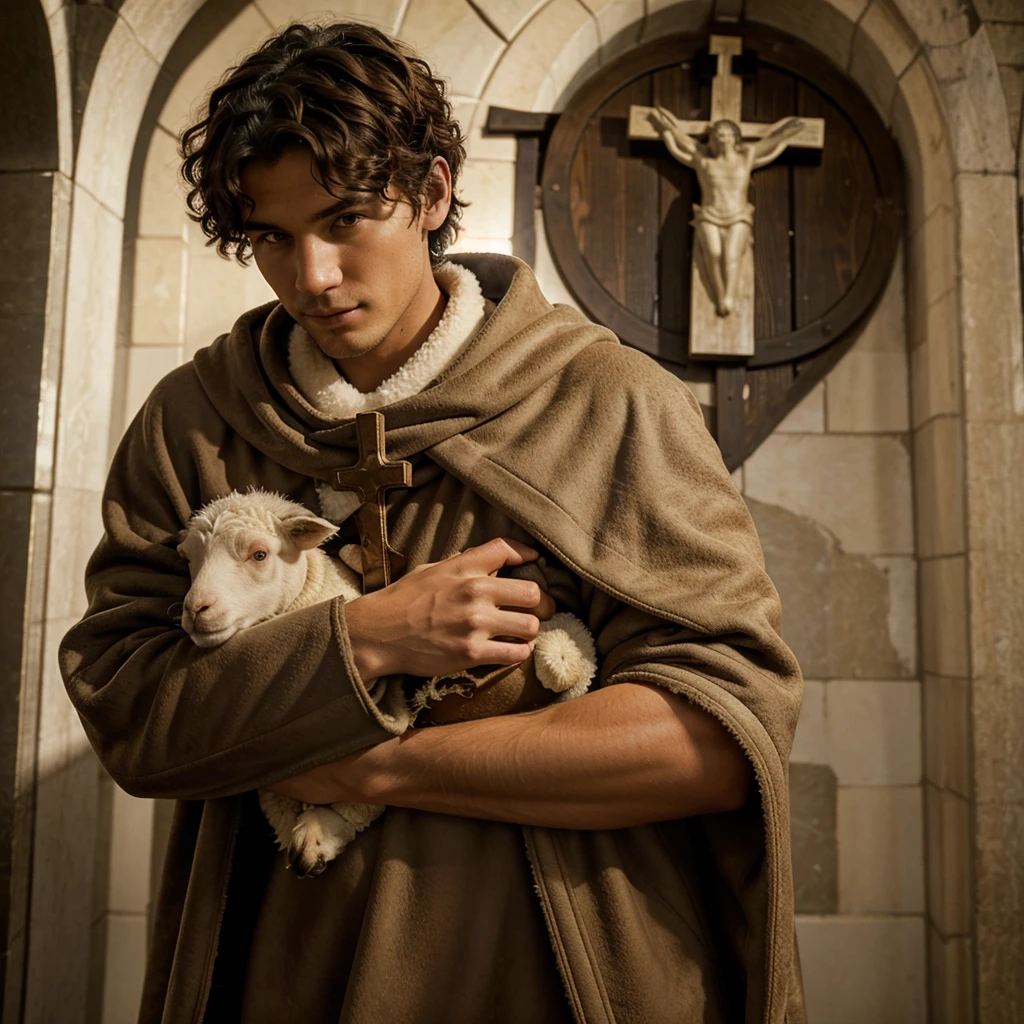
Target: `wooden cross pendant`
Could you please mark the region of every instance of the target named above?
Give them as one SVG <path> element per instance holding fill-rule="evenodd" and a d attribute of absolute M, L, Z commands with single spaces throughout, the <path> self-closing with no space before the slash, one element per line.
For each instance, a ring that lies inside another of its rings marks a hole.
<path fill-rule="evenodd" d="M 367 593 L 387 586 L 405 570 L 406 558 L 388 545 L 385 492 L 391 488 L 412 486 L 412 467 L 409 461 L 388 462 L 385 452 L 384 417 L 379 411 L 356 414 L 356 423 L 359 457 L 354 466 L 335 470 L 330 481 L 333 490 L 354 490 L 361 502 L 355 514 L 361 540 L 363 567 L 363 589 Z"/>

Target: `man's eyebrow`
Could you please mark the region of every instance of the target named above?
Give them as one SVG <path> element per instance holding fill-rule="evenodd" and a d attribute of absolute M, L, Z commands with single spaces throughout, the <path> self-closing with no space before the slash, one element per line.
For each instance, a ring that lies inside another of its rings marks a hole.
<path fill-rule="evenodd" d="M 307 222 L 311 226 L 354 207 L 362 205 L 367 201 L 367 197 L 359 194 L 343 198 L 313 215 Z M 258 230 L 267 231 L 278 231 L 282 230 L 279 226 L 266 222 L 251 220 L 246 220 L 243 226 L 246 231 Z"/>

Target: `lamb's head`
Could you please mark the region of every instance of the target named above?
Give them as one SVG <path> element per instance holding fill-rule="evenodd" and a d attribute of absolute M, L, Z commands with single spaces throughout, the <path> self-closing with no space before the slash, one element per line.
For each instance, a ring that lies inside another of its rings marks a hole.
<path fill-rule="evenodd" d="M 223 643 L 238 631 L 288 610 L 302 590 L 307 574 L 307 554 L 337 531 L 337 527 L 278 494 L 257 490 L 244 494 L 234 491 L 197 511 L 179 537 L 178 551 L 190 566 L 191 586 L 184 600 L 182 626 L 198 646 L 213 647 Z"/>

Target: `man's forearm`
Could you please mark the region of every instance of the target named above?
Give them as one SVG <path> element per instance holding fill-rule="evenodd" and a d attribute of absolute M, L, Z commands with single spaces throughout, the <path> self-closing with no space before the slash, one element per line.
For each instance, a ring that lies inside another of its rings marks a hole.
<path fill-rule="evenodd" d="M 615 828 L 733 809 L 745 803 L 752 775 L 746 756 L 720 723 L 684 699 L 652 686 L 623 682 L 534 712 L 409 731 L 404 735 L 270 787 L 306 802 L 364 801 L 465 816 L 553 827 L 592 829 Z"/>

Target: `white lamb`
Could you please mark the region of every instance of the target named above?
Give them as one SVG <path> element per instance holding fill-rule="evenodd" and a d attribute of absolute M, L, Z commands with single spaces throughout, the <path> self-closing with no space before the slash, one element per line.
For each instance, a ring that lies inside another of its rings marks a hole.
<path fill-rule="evenodd" d="M 244 494 L 234 491 L 196 511 L 179 538 L 178 551 L 190 566 L 191 585 L 183 604 L 182 627 L 199 647 L 219 646 L 240 630 L 278 615 L 338 596 L 347 602 L 362 595 L 360 546 L 346 544 L 335 559 L 319 548 L 339 527 L 278 494 L 256 489 Z M 358 803 L 307 805 L 260 789 L 259 800 L 282 850 L 287 850 L 289 863 L 301 875 L 317 875 L 363 829 L 381 814 L 385 807 Z M 534 652 L 536 674 L 544 686 L 564 699 L 585 693 L 596 670 L 596 657 L 590 631 L 573 615 L 563 612 L 542 623 Z"/>

